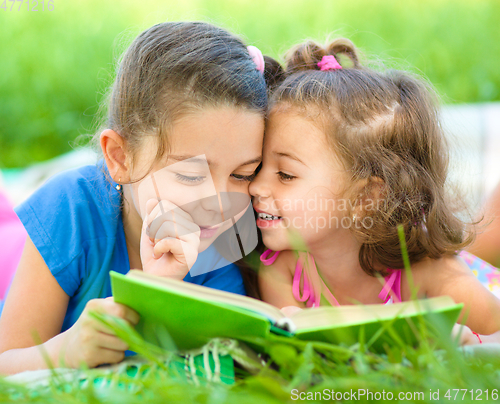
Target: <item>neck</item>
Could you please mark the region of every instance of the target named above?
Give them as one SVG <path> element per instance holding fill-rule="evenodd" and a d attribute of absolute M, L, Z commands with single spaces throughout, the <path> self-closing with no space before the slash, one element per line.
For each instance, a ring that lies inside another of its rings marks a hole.
<path fill-rule="evenodd" d="M 318 243 L 310 246 L 309 251 L 314 257 L 318 270 L 326 284 L 337 300 L 341 305 L 346 304 L 353 304 L 353 302 L 360 302 L 364 304 L 373 304 L 380 303 L 379 294 L 382 286 L 380 280 L 366 274 L 359 263 L 359 256 L 360 244 L 349 231 L 344 232 L 337 232 L 337 235 L 333 237 L 326 237 Z"/>
<path fill-rule="evenodd" d="M 366 276 L 359 263 L 359 254 L 360 244 L 352 235 L 348 230 L 346 230 L 322 239 L 312 245 L 308 245 L 309 251 L 314 258 L 318 268 L 321 268 L 321 273 L 326 279 L 335 280 L 335 284 L 353 283 Z"/>
<path fill-rule="evenodd" d="M 129 258 L 130 269 L 142 269 L 142 262 L 140 258 L 140 243 L 142 227 L 143 222 L 141 217 L 138 213 L 133 202 L 129 186 L 123 186 L 123 192 L 124 204 L 122 213 L 123 223 L 126 240 L 127 250 Z"/>

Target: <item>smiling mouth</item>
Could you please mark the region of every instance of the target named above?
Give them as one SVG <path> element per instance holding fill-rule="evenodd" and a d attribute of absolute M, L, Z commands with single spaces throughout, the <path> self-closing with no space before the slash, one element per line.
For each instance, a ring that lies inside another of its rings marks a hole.
<path fill-rule="evenodd" d="M 215 230 L 217 229 L 222 225 L 220 224 L 213 226 L 199 226 L 201 230 Z"/>
<path fill-rule="evenodd" d="M 275 216 L 265 213 L 260 213 L 259 211 L 258 216 L 258 218 L 264 220 L 269 221 L 282 219 L 281 218 L 280 216 Z"/>

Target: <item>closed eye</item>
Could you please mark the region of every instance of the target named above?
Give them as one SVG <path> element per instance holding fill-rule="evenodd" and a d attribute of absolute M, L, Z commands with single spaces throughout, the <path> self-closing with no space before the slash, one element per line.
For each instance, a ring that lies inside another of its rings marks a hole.
<path fill-rule="evenodd" d="M 245 181 L 251 181 L 255 178 L 256 174 L 254 173 L 250 175 L 230 174 L 235 180 L 244 182 Z"/>
<path fill-rule="evenodd" d="M 278 171 L 277 174 L 280 180 L 285 182 L 290 181 L 296 178 L 298 178 L 297 177 L 281 172 L 283 171 Z"/>
<path fill-rule="evenodd" d="M 190 184 L 198 184 L 203 182 L 206 178 L 205 176 L 188 176 L 177 173 L 175 175 L 178 181 Z"/>

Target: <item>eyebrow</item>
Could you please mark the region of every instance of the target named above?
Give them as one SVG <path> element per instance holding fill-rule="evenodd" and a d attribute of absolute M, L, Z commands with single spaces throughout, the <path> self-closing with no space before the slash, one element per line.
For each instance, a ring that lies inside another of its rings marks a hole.
<path fill-rule="evenodd" d="M 296 156 L 293 154 L 286 153 L 280 152 L 274 152 L 272 153 L 279 157 L 286 157 L 294 160 L 299 162 L 307 167 L 309 166 L 306 164 Z"/>
<path fill-rule="evenodd" d="M 211 162 L 210 160 L 194 156 L 186 155 L 169 155 L 168 158 L 173 160 L 180 161 L 188 159 L 191 159 L 192 162 L 199 163 L 208 162 L 206 163 L 210 166 L 217 166 L 217 163 Z M 239 167 L 262 162 L 262 156 L 258 156 L 254 158 L 241 164 L 240 165 Z"/>

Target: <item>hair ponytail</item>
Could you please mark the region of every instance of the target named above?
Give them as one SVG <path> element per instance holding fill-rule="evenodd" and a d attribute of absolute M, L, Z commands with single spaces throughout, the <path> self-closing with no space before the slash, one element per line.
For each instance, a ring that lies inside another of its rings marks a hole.
<path fill-rule="evenodd" d="M 291 74 L 299 71 L 310 70 L 318 70 L 317 64 L 326 53 L 324 47 L 313 41 L 308 41 L 292 48 L 285 57 L 286 71 L 287 74 Z"/>
<path fill-rule="evenodd" d="M 307 41 L 292 48 L 287 54 L 285 58 L 286 64 L 286 74 L 292 74 L 300 71 L 315 70 L 320 70 L 318 64 L 325 55 L 333 55 L 342 66 L 342 56 L 347 57 L 352 64 L 352 68 L 360 68 L 359 56 L 354 44 L 349 40 L 345 38 L 339 38 L 324 46 L 312 41 Z"/>
<path fill-rule="evenodd" d="M 345 56 L 352 62 L 353 68 L 360 68 L 361 66 L 359 60 L 358 52 L 354 44 L 349 40 L 345 38 L 340 38 L 333 41 L 327 45 L 326 50 L 327 54 L 335 56 L 338 62 L 341 64 L 343 63 L 338 59 L 341 55 Z"/>

